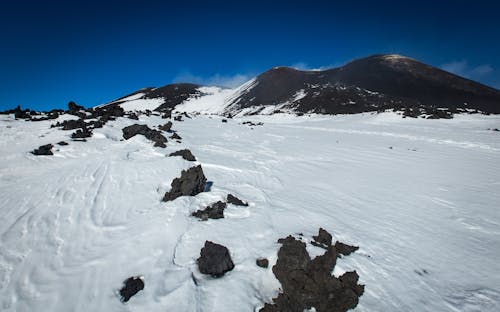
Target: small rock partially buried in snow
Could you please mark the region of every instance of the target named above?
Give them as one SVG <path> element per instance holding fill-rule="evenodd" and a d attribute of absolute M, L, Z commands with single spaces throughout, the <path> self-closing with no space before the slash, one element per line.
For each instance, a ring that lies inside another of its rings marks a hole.
<path fill-rule="evenodd" d="M 121 289 L 120 291 L 121 301 L 125 302 L 129 301 L 129 299 L 140 291 L 144 289 L 144 282 L 142 278 L 140 277 L 131 277 L 124 281 L 124 285 Z"/>
<path fill-rule="evenodd" d="M 256 261 L 256 265 L 263 268 L 268 268 L 269 264 L 269 263 L 268 259 L 264 258 L 258 258 Z"/>
<path fill-rule="evenodd" d="M 227 203 L 240 206 L 248 206 L 248 203 L 246 203 L 241 200 L 237 197 L 231 194 L 228 194 L 227 197 Z"/>
<path fill-rule="evenodd" d="M 190 161 L 196 161 L 196 159 L 194 155 L 193 155 L 189 149 L 183 149 L 169 154 L 169 156 L 180 156 L 184 159 Z"/>
<path fill-rule="evenodd" d="M 202 210 L 198 210 L 198 211 L 192 213 L 192 216 L 199 218 L 203 221 L 205 221 L 209 219 L 219 219 L 224 218 L 224 211 L 227 205 L 223 201 L 219 201 Z"/>
<path fill-rule="evenodd" d="M 214 243 L 210 241 L 206 241 L 204 247 L 201 249 L 200 256 L 197 260 L 198 267 L 201 273 L 210 275 L 214 277 L 219 277 L 223 276 L 226 272 L 230 271 L 234 268 L 234 264 L 230 256 L 229 251 L 226 247 L 219 244 Z"/>
<path fill-rule="evenodd" d="M 52 144 L 41 145 L 38 149 L 33 150 L 31 153 L 38 156 L 41 155 L 53 155 L 53 152 L 50 150 L 54 147 L 53 146 Z"/>
<path fill-rule="evenodd" d="M 199 166 L 192 167 L 187 170 L 183 170 L 181 173 L 181 177 L 174 179 L 171 184 L 172 189 L 163 196 L 163 201 L 168 201 L 173 200 L 181 196 L 194 196 L 204 191 L 205 186 L 206 178 L 203 172 L 201 165 L 197 165 Z"/>

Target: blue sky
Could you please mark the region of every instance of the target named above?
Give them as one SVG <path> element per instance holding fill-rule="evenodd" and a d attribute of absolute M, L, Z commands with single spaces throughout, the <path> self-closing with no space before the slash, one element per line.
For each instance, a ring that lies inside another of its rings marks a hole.
<path fill-rule="evenodd" d="M 200 1 L 183 0 L 172 3 L 165 1 L 27 1 L 3 2 L 0 14 L 0 110 L 20 105 L 37 109 L 64 108 L 70 99 L 85 106 L 95 106 L 147 86 L 158 86 L 181 81 L 232 86 L 277 65 L 288 65 L 306 69 L 339 66 L 352 59 L 379 53 L 400 53 L 500 89 L 500 4 L 496 1 L 340 1 L 248 1 L 244 2 Z"/>

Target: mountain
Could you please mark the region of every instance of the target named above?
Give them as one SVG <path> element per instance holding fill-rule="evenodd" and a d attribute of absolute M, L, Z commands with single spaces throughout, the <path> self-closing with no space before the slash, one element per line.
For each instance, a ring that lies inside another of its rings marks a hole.
<path fill-rule="evenodd" d="M 111 103 L 134 109 L 141 108 L 160 111 L 171 110 L 180 104 L 191 103 L 182 109 L 197 113 L 197 106 L 201 103 L 197 99 L 223 92 L 226 96 L 218 96 L 215 104 L 218 108 L 217 113 L 234 115 L 269 114 L 282 111 L 291 111 L 300 113 L 347 114 L 373 111 L 394 110 L 403 111 L 405 115 L 415 117 L 423 114 L 433 118 L 450 118 L 452 113 L 470 111 L 477 111 L 496 114 L 500 113 L 500 91 L 425 64 L 408 57 L 394 54 L 371 56 L 353 61 L 341 67 L 322 71 L 303 71 L 288 67 L 275 67 L 265 72 L 231 92 L 220 88 L 215 92 L 202 92 L 201 86 L 193 84 L 172 84 L 159 88 L 146 88 Z"/>

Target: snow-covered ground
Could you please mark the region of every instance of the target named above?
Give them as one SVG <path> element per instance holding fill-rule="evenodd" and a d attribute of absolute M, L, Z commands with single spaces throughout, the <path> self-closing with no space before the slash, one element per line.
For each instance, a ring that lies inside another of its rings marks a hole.
<path fill-rule="evenodd" d="M 356 311 L 500 311 L 500 133 L 486 129 L 500 127 L 500 116 L 459 115 L 451 120 L 404 119 L 393 113 L 339 116 L 255 116 L 222 123 L 219 117 L 200 116 L 173 124 L 183 138 L 183 144 L 169 141 L 167 149 L 157 148 L 140 135 L 123 142 L 121 128 L 134 123 L 145 123 L 151 127 L 165 123 L 164 118 L 141 116 L 139 121 L 120 118 L 95 131 L 87 143 L 69 141 L 70 132 L 49 127 L 50 121 L 35 122 L 13 121 L 12 117 L 0 116 L 0 311 L 255 311 L 277 294 L 280 285 L 270 270 L 280 246 L 276 240 L 289 234 L 302 233 L 309 239 L 322 226 L 342 242 L 361 246 L 359 251 L 340 260 L 334 273 L 356 269 L 366 287 Z M 213 185 L 212 191 L 166 203 L 160 201 L 172 180 L 193 163 L 164 155 L 185 147 L 190 148 Z M 219 279 L 204 277 L 197 271 L 196 260 L 206 239 L 228 246 L 236 268 Z M 223 198 L 230 192 L 251 203 L 249 207 L 228 206 L 224 219 L 202 222 L 190 216 L 191 212 Z M 144 275 L 145 288 L 124 305 L 116 294 L 126 277 Z M 28 152 L 43 144 L 56 143 L 62 140 L 70 142 L 68 146 L 55 146 L 55 156 L 34 156 Z M 265 256 L 272 262 L 268 270 L 257 267 L 254 260 Z M 265 125 L 252 127 L 240 123 L 245 120 L 262 121 Z M 310 254 L 320 254 L 316 247 L 309 246 Z M 195 286 L 193 276 L 202 280 Z"/>

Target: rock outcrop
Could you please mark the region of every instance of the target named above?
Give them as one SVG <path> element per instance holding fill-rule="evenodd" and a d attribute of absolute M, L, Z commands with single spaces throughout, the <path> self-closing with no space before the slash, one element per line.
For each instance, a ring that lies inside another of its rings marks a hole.
<path fill-rule="evenodd" d="M 201 165 L 197 165 L 199 166 L 192 167 L 187 170 L 183 170 L 180 177 L 173 180 L 171 184 L 172 189 L 163 196 L 163 201 L 168 201 L 173 200 L 181 196 L 194 196 L 204 191 L 206 180 L 207 180 L 203 172 Z"/>

